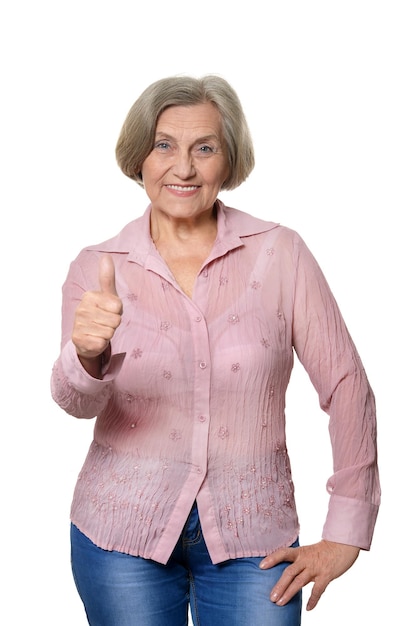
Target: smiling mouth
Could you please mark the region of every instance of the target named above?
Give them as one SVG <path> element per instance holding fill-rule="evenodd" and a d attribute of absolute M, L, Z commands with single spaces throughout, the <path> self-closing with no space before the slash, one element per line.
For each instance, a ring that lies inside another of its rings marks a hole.
<path fill-rule="evenodd" d="M 193 191 L 199 188 L 199 186 L 195 185 L 189 186 L 171 185 L 169 184 L 165 186 L 168 188 L 177 191 L 187 192 L 188 191 Z"/>

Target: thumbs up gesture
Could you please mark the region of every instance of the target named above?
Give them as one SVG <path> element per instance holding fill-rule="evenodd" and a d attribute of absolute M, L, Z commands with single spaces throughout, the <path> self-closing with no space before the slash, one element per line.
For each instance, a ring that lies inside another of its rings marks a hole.
<path fill-rule="evenodd" d="M 101 356 L 108 346 L 116 330 L 120 324 L 123 310 L 122 302 L 118 296 L 115 283 L 115 270 L 113 260 L 110 255 L 105 255 L 100 259 L 99 270 L 99 281 L 100 289 L 96 291 L 89 291 L 85 292 L 75 312 L 72 339 L 81 362 L 88 372 L 97 377 L 101 363 Z"/>

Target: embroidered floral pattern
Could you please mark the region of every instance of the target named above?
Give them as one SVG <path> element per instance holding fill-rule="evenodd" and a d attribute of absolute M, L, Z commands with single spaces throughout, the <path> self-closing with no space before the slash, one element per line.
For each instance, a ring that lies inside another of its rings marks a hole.
<path fill-rule="evenodd" d="M 286 293 L 285 275 L 279 275 L 281 247 L 275 247 L 275 238 L 259 235 L 253 248 L 249 237 L 242 247 L 242 262 L 232 253 L 213 260 L 198 274 L 193 301 L 188 300 L 167 280 L 138 266 L 130 268 L 130 290 L 125 299 L 132 304 L 114 340 L 114 355 L 126 351 L 128 356 L 116 381 L 103 382 L 99 391 L 84 396 L 64 382 L 61 386 L 62 403 L 78 413 L 81 403 L 91 407 L 90 415 L 99 415 L 97 435 L 102 443 L 89 457 L 88 473 L 80 475 L 76 516 L 93 529 L 97 518 L 111 536 L 113 526 L 124 533 L 125 548 L 150 552 L 158 532 L 172 532 L 167 523 L 184 484 L 193 497 L 200 487 L 203 475 L 208 471 L 207 487 L 211 492 L 217 527 L 223 540 L 221 551 L 233 554 L 259 541 L 259 548 L 271 549 L 281 537 L 292 533 L 295 519 L 291 477 L 282 426 L 282 376 L 287 373 L 287 354 L 290 350 L 291 310 L 286 321 L 280 304 Z M 278 269 L 270 279 L 268 272 L 276 261 Z M 130 529 L 150 526 L 136 536 Z M 127 453 L 120 454 L 125 441 Z M 153 325 L 150 316 L 157 310 Z M 208 449 L 208 462 L 206 467 L 205 454 Z M 240 448 L 240 433 L 244 438 Z"/>
<path fill-rule="evenodd" d="M 218 431 L 218 436 L 219 438 L 224 440 L 225 439 L 229 436 L 229 433 L 227 428 L 223 426 L 221 426 Z"/>

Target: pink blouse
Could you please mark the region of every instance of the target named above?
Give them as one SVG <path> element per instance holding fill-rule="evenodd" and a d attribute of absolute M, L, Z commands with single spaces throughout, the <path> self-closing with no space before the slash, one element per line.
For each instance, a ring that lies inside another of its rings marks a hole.
<path fill-rule="evenodd" d="M 51 381 L 53 399 L 68 413 L 80 418 L 96 418 L 93 441 L 77 481 L 71 511 L 71 521 L 99 547 L 167 562 L 196 499 L 203 531 L 213 563 L 244 556 L 263 556 L 294 541 L 300 532 L 285 438 L 285 395 L 296 352 L 316 389 L 322 409 L 330 415 L 330 434 L 334 460 L 334 472 L 327 482 L 329 509 L 323 532 L 324 538 L 369 550 L 380 498 L 376 445 L 375 399 L 358 355 L 324 276 L 299 234 L 275 223 L 261 220 L 217 202 L 218 235 L 210 255 L 197 276 L 192 299 L 183 294 L 151 240 L 149 226 L 150 208 L 112 240 L 84 249 L 71 264 L 63 289 L 61 353 L 54 366 Z M 123 319 L 112 341 L 112 356 L 102 381 L 90 377 L 79 363 L 71 337 L 75 309 L 84 291 L 98 289 L 98 266 L 100 254 L 110 252 L 115 262 L 117 291 L 123 302 Z"/>

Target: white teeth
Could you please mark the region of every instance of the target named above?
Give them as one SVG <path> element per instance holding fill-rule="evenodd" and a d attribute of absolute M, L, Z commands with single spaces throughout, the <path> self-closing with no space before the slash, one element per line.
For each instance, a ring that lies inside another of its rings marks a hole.
<path fill-rule="evenodd" d="M 194 190 L 198 188 L 197 186 L 187 186 L 187 187 L 176 185 L 167 185 L 167 187 L 174 190 L 183 191 L 189 191 Z"/>

